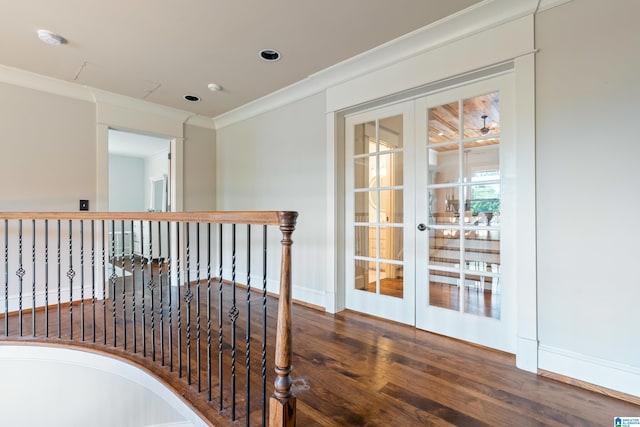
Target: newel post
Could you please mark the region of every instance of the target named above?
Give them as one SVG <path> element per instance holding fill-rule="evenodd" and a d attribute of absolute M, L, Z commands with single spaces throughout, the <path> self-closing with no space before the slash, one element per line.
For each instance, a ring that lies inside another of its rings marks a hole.
<path fill-rule="evenodd" d="M 281 241 L 282 251 L 280 285 L 276 334 L 275 367 L 276 376 L 274 394 L 270 399 L 269 422 L 269 427 L 291 427 L 296 425 L 296 400 L 292 393 L 292 381 L 291 377 L 292 365 L 292 329 L 291 325 L 292 309 L 291 268 L 291 246 L 293 242 L 290 237 L 295 228 L 298 212 L 279 212 L 280 227 L 283 237 Z"/>

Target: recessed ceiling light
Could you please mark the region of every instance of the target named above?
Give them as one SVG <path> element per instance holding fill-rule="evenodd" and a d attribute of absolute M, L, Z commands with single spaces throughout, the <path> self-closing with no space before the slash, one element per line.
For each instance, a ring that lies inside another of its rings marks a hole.
<path fill-rule="evenodd" d="M 222 87 L 219 85 L 215 83 L 211 83 L 209 84 L 208 85 L 208 89 L 213 92 L 217 92 L 222 90 Z"/>
<path fill-rule="evenodd" d="M 259 54 L 260 58 L 266 61 L 272 62 L 280 59 L 280 54 L 277 50 L 271 49 L 264 49 L 259 52 Z"/>
<path fill-rule="evenodd" d="M 200 100 L 201 99 L 197 96 L 193 95 L 185 95 L 184 98 L 186 101 L 193 102 L 199 102 Z"/>
<path fill-rule="evenodd" d="M 40 29 L 37 30 L 38 38 L 45 43 L 53 45 L 58 45 L 63 44 L 67 42 L 65 38 L 48 30 Z"/>

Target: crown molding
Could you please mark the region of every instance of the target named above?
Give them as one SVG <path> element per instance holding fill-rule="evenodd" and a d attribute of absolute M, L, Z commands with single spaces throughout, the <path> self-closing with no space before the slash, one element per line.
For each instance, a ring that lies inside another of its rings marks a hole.
<path fill-rule="evenodd" d="M 574 0 L 540 0 L 540 2 L 536 12 L 541 12 L 564 4 L 572 1 Z"/>
<path fill-rule="evenodd" d="M 401 61 L 430 51 L 447 44 L 535 13 L 543 2 L 547 8 L 571 0 L 485 0 L 473 6 L 358 55 L 309 76 L 305 79 L 221 115 L 214 117 L 215 127 L 219 129 L 296 101 L 322 92 L 329 88 Z"/>
<path fill-rule="evenodd" d="M 215 123 L 212 118 L 200 115 L 190 115 L 183 123 L 187 125 L 191 125 L 211 130 L 215 130 Z"/>
<path fill-rule="evenodd" d="M 95 99 L 88 87 L 38 74 L 28 71 L 0 64 L 0 82 L 48 93 L 88 102 L 95 102 Z"/>
<path fill-rule="evenodd" d="M 128 110 L 140 111 L 170 120 L 210 129 L 214 129 L 214 123 L 211 118 L 197 115 L 187 111 L 160 105 L 148 101 L 130 97 L 71 82 L 42 75 L 28 71 L 0 64 L 0 82 L 78 100 L 96 104 L 98 111 L 104 110 L 103 106 L 107 105 Z"/>

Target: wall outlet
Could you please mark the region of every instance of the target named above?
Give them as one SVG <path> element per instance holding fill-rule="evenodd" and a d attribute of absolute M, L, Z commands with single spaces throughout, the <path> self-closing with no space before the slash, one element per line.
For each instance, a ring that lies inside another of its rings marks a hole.
<path fill-rule="evenodd" d="M 79 210 L 82 211 L 88 211 L 89 209 L 89 200 L 80 200 L 79 203 Z"/>

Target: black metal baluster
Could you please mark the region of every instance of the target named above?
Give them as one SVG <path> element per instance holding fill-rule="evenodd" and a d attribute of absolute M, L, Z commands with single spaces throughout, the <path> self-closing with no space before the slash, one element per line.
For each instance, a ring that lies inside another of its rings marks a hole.
<path fill-rule="evenodd" d="M 162 225 L 161 221 L 158 221 L 158 271 L 159 303 L 159 313 L 160 335 L 160 350 L 161 364 L 163 367 L 165 363 L 164 342 L 164 318 L 163 295 L 163 290 L 162 283 L 164 258 L 162 256 L 162 232 L 161 234 Z"/>
<path fill-rule="evenodd" d="M 223 372 L 223 224 L 219 224 L 219 270 L 218 277 L 219 281 L 218 296 L 218 371 L 219 393 L 219 410 L 223 411 L 223 381 L 224 377 Z"/>
<path fill-rule="evenodd" d="M 186 335 L 187 343 L 186 347 L 187 363 L 187 384 L 191 385 L 191 326 L 190 322 L 191 318 L 191 302 L 193 298 L 193 293 L 191 289 L 190 272 L 190 223 L 186 222 L 186 227 L 186 273 L 187 277 L 185 294 L 184 295 L 184 299 L 187 305 L 186 310 L 186 319 L 187 323 L 186 328 Z"/>
<path fill-rule="evenodd" d="M 228 314 L 231 321 L 231 407 L 231 415 L 232 421 L 235 421 L 236 407 L 236 323 L 239 313 L 236 303 L 236 224 L 232 224 L 232 262 L 231 266 L 232 272 L 232 305 Z"/>
<path fill-rule="evenodd" d="M 110 242 L 111 264 L 111 273 L 109 277 L 111 286 L 111 294 L 110 298 L 111 300 L 112 322 L 113 342 L 113 346 L 116 347 L 117 345 L 117 325 L 116 282 L 117 282 L 116 265 L 117 260 L 116 257 L 115 236 L 116 234 L 115 222 L 113 219 L 111 222 L 111 230 L 112 230 Z M 105 332 L 106 335 L 106 329 Z"/>
<path fill-rule="evenodd" d="M 141 256 L 140 263 L 141 285 L 142 298 L 141 299 L 141 322 L 142 330 L 141 328 L 143 351 L 143 356 L 146 357 L 146 337 L 145 300 L 145 289 L 146 285 L 145 280 L 145 272 L 147 260 L 144 254 L 144 224 L 142 220 L 140 222 L 140 252 Z M 135 322 L 134 327 L 135 329 Z"/>
<path fill-rule="evenodd" d="M 73 338 L 73 280 L 75 275 L 75 271 L 73 269 L 73 251 L 72 220 L 69 220 L 69 269 L 67 272 L 67 276 L 69 280 L 69 323 L 70 327 L 69 336 L 72 341 Z"/>
<path fill-rule="evenodd" d="M 181 273 L 180 268 L 180 231 L 181 223 L 178 223 L 176 229 L 176 270 L 177 284 L 176 288 L 177 316 L 177 345 L 178 349 L 177 353 L 178 359 L 178 365 L 179 377 L 182 378 L 182 336 L 181 313 L 181 308 L 182 304 L 180 290 L 182 284 L 180 278 Z"/>
<path fill-rule="evenodd" d="M 125 264 L 125 224 L 123 219 L 121 222 L 122 245 L 121 256 L 122 256 L 121 260 L 122 290 L 121 294 L 122 300 L 122 318 L 123 340 L 123 347 L 126 351 L 127 347 L 127 339 L 126 316 L 126 295 Z M 131 250 L 133 253 L 133 246 L 131 246 Z"/>
<path fill-rule="evenodd" d="M 171 264 L 173 261 L 171 257 L 172 252 L 171 237 L 171 222 L 167 222 L 167 272 L 166 276 L 167 280 L 168 317 L 168 324 L 169 330 L 168 339 L 169 358 L 170 372 L 174 371 L 173 370 L 173 335 L 172 314 L 173 310 L 172 301 L 171 276 L 172 273 Z"/>
<path fill-rule="evenodd" d="M 135 285 L 136 281 L 135 256 L 134 224 L 134 220 L 130 222 L 131 228 L 130 238 L 131 250 L 130 259 L 131 277 L 132 315 L 132 328 L 133 348 L 133 352 L 137 354 L 137 343 L 136 320 L 136 306 Z M 142 240 L 141 241 L 141 250 L 142 248 Z M 124 276 L 123 279 L 124 282 Z"/>
<path fill-rule="evenodd" d="M 266 404 L 267 400 L 266 383 L 266 377 L 267 365 L 266 361 L 267 349 L 267 226 L 263 225 L 263 252 L 262 267 L 263 271 L 262 282 L 263 289 L 262 290 L 262 356 L 261 361 L 262 373 L 261 371 L 262 379 L 262 425 L 266 427 L 266 415 L 267 411 Z"/>
<path fill-rule="evenodd" d="M 152 222 L 150 221 L 148 222 L 149 234 L 149 276 L 149 280 L 147 284 L 148 290 L 149 288 L 151 298 L 150 303 L 150 307 L 151 335 L 151 347 L 152 359 L 154 362 L 156 358 L 155 339 L 155 324 L 154 301 L 154 291 L 157 285 L 154 283 L 153 266 L 153 252 L 152 248 L 153 244 L 152 231 Z"/>
<path fill-rule="evenodd" d="M 57 219 L 57 314 L 58 336 L 59 340 L 61 337 L 61 221 Z"/>
<path fill-rule="evenodd" d="M 211 358 L 212 354 L 211 339 L 211 254 L 211 224 L 207 222 L 207 300 L 207 352 L 207 376 L 208 400 L 211 401 L 212 399 Z"/>
<path fill-rule="evenodd" d="M 95 226 L 94 220 L 91 220 L 91 292 L 92 322 L 92 342 L 95 343 L 96 341 L 96 300 L 95 285 L 96 281 L 95 272 Z"/>
<path fill-rule="evenodd" d="M 49 338 L 49 230 L 48 228 L 49 220 L 45 219 L 44 223 L 45 227 L 45 265 L 45 337 Z"/>
<path fill-rule="evenodd" d="M 19 226 L 18 235 L 19 239 L 18 256 L 18 270 L 15 272 L 19 280 L 19 301 L 18 305 L 19 319 L 19 336 L 22 337 L 23 333 L 22 329 L 23 317 L 23 311 L 22 307 L 23 301 L 23 279 L 25 272 L 23 268 L 22 261 L 23 247 L 22 238 L 22 218 L 19 221 Z"/>
<path fill-rule="evenodd" d="M 107 235 L 105 231 L 105 220 L 101 220 L 101 233 L 102 263 L 102 306 L 103 320 L 102 324 L 103 328 L 103 343 L 106 347 L 107 339 L 107 318 L 106 309 L 107 311 L 106 302 L 106 293 L 107 281 L 108 275 L 106 265 L 106 260 L 105 239 Z"/>
<path fill-rule="evenodd" d="M 8 272 L 9 267 L 8 234 L 8 219 L 4 219 L 5 230 L 4 249 L 5 279 L 5 309 L 4 316 L 5 336 L 9 336 L 9 277 Z"/>
<path fill-rule="evenodd" d="M 251 331 L 251 318 L 250 314 L 251 302 L 251 231 L 251 225 L 247 224 L 247 272 L 246 307 L 246 348 L 245 352 L 246 374 L 246 426 L 249 427 L 250 401 L 250 353 Z"/>
<path fill-rule="evenodd" d="M 85 341 L 85 333 L 84 292 L 84 234 L 84 221 L 80 219 L 80 290 L 81 294 L 80 298 L 81 322 L 81 341 Z"/>
<path fill-rule="evenodd" d="M 36 236 L 35 223 L 35 219 L 32 219 L 32 314 L 32 336 L 35 337 L 36 335 L 36 241 L 35 234 Z"/>
<path fill-rule="evenodd" d="M 201 341 L 200 296 L 200 225 L 199 221 L 196 225 L 196 281 L 197 279 L 196 291 L 196 352 L 197 376 L 198 392 L 201 392 Z"/>

